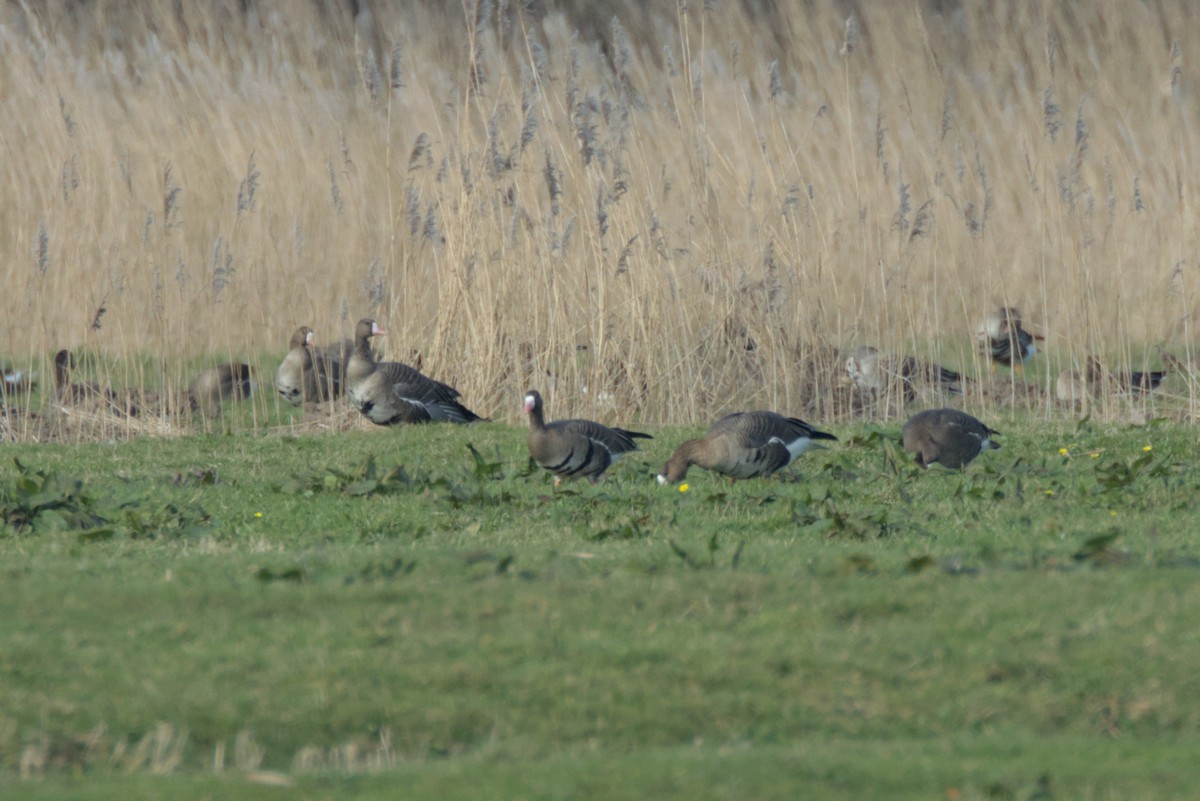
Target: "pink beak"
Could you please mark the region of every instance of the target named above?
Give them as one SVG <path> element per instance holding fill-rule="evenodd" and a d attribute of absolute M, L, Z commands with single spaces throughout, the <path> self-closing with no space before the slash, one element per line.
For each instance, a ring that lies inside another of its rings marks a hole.
<path fill-rule="evenodd" d="M 373 322 L 372 327 L 372 335 L 386 335 L 387 332 L 383 329 L 377 324 Z"/>

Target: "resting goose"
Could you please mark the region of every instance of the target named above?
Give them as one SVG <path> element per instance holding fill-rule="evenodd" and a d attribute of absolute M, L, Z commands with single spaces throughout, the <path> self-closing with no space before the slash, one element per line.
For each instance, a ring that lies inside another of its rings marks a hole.
<path fill-rule="evenodd" d="M 1086 374 L 1088 382 L 1096 393 L 1102 392 L 1107 385 L 1117 392 L 1147 394 L 1159 388 L 1169 371 L 1135 371 L 1127 369 L 1117 373 L 1110 373 L 1096 356 L 1089 356 L 1086 365 Z"/>
<path fill-rule="evenodd" d="M 1000 364 L 1016 369 L 1032 358 L 1036 351 L 1035 340 L 1045 339 L 1023 329 L 1020 311 L 1014 307 L 1002 307 L 987 317 L 976 333 L 977 341 L 982 353 L 990 358 L 994 364 Z"/>
<path fill-rule="evenodd" d="M 356 325 L 354 350 L 350 358 L 345 375 L 347 395 L 362 414 L 377 425 L 388 425 L 437 421 L 468 423 L 483 419 L 457 401 L 460 393 L 451 386 L 428 377 L 414 368 L 400 362 L 376 362 L 369 345 L 370 337 L 387 333 L 371 319 L 363 319 Z"/>
<path fill-rule="evenodd" d="M 950 408 L 941 408 L 921 412 L 911 417 L 902 428 L 902 436 L 904 451 L 916 454 L 916 463 L 925 469 L 935 461 L 951 469 L 963 468 L 985 449 L 999 449 L 1000 445 L 990 438 L 999 433 L 991 429 L 974 417 L 959 410 Z"/>
<path fill-rule="evenodd" d="M 914 381 L 920 381 L 934 385 L 951 394 L 961 395 L 964 377 L 960 374 L 936 364 L 924 364 L 910 356 L 900 357 L 882 354 L 876 348 L 869 346 L 860 346 L 846 360 L 846 370 L 848 378 L 864 396 L 876 398 L 887 395 L 902 387 L 904 402 L 910 402 L 917 396 Z"/>
<path fill-rule="evenodd" d="M 530 430 L 527 440 L 530 455 L 538 465 L 555 474 L 555 487 L 565 478 L 585 476 L 595 484 L 607 468 L 625 454 L 638 449 L 634 438 L 652 439 L 648 434 L 616 428 L 611 428 L 590 420 L 572 419 L 545 422 L 543 401 L 539 391 L 531 390 L 524 397 L 524 410 L 529 416 Z"/>
<path fill-rule="evenodd" d="M 90 402 L 100 402 L 111 403 L 116 399 L 111 391 L 94 382 L 71 382 L 71 373 L 77 364 L 73 355 L 68 349 L 63 349 L 56 353 L 54 362 L 55 374 L 56 397 L 60 403 L 71 404 Z"/>
<path fill-rule="evenodd" d="M 817 446 L 816 440 L 837 441 L 836 436 L 816 430 L 800 419 L 786 417 L 771 411 L 755 411 L 730 414 L 716 421 L 702 438 L 685 441 L 676 450 L 657 477 L 659 484 L 682 482 L 692 464 L 737 479 L 743 479 L 768 476 L 788 465 L 807 450 Z"/>
<path fill-rule="evenodd" d="M 14 395 L 26 395 L 37 388 L 36 373 L 27 373 L 19 369 L 6 366 L 0 372 L 3 378 L 0 384 L 0 397 L 6 397 Z"/>
<path fill-rule="evenodd" d="M 240 363 L 226 363 L 203 371 L 194 379 L 189 388 L 190 405 L 193 410 L 198 410 L 206 417 L 216 417 L 220 415 L 222 405 L 225 400 L 241 400 L 251 395 L 253 371 L 248 364 Z"/>
<path fill-rule="evenodd" d="M 313 352 L 315 340 L 313 331 L 307 326 L 301 326 L 293 334 L 289 343 L 289 351 L 277 369 L 275 375 L 275 384 L 277 391 L 283 400 L 292 405 L 299 406 L 308 401 L 316 401 L 320 399 L 318 379 Z"/>

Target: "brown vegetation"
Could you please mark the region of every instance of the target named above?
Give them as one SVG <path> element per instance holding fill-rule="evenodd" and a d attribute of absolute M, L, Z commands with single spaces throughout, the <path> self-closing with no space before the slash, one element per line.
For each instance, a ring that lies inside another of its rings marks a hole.
<path fill-rule="evenodd" d="M 338 340 L 364 315 L 382 320 L 395 354 L 421 353 L 427 370 L 454 385 L 486 416 L 517 422 L 520 396 L 532 378 L 559 415 L 591 414 L 607 406 L 625 421 L 698 422 L 738 408 L 776 408 L 820 423 L 857 409 L 839 379 L 844 355 L 863 343 L 916 354 L 996 385 L 971 339 L 981 317 L 998 306 L 1019 306 L 1047 338 L 1021 380 L 1049 386 L 1062 369 L 1095 352 L 1138 370 L 1156 345 L 1191 359 L 1198 281 L 1196 213 L 1199 111 L 1181 47 L 1200 40 L 1200 19 L 1181 4 L 890 3 L 780 2 L 769 15 L 750 2 L 565 4 L 437 3 L 335 5 L 228 1 L 202 4 L 72 2 L 0 6 L 0 135 L 5 192 L 0 222 L 0 357 L 51 376 L 50 355 L 62 347 L 103 353 L 106 365 L 152 359 L 161 369 L 127 369 L 113 386 L 186 387 L 198 361 L 277 360 L 295 327 L 310 324 L 324 343 Z M 1195 414 L 1199 396 L 1180 380 L 1180 412 Z M 1055 412 L 1053 393 L 1030 392 L 1034 408 Z"/>

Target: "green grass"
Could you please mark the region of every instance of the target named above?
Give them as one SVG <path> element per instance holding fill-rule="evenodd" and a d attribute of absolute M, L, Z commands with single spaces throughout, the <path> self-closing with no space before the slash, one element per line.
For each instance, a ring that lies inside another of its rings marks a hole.
<path fill-rule="evenodd" d="M 642 458 L 622 461 L 600 485 L 571 484 L 556 492 L 547 473 L 529 467 L 520 429 L 497 424 L 384 430 L 299 438 L 243 434 L 72 446 L 3 448 L 0 504 L 10 522 L 0 535 L 0 794 L 26 797 L 386 797 L 475 798 L 484 785 L 494 797 L 793 797 L 805 787 L 811 797 L 1106 798 L 1186 797 L 1196 782 L 1200 631 L 1194 430 L 1169 424 L 1123 428 L 998 420 L 1005 449 L 981 456 L 966 472 L 918 471 L 899 453 L 894 428 L 834 427 L 843 442 L 809 455 L 786 476 L 734 485 L 697 469 L 683 491 L 658 487 L 650 477 L 687 430 L 657 429 Z M 292 790 L 248 782 L 254 769 L 285 773 Z"/>

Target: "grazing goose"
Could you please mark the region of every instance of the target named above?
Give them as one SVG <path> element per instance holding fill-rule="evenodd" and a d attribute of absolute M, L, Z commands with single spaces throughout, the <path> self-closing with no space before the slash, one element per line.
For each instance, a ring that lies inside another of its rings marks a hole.
<path fill-rule="evenodd" d="M 206 417 L 214 418 L 220 415 L 223 402 L 227 400 L 241 400 L 251 395 L 253 371 L 248 364 L 240 363 L 226 363 L 203 371 L 194 379 L 189 388 L 190 405 L 193 410 L 198 410 Z"/>
<path fill-rule="evenodd" d="M 73 355 L 68 349 L 63 349 L 56 353 L 54 362 L 55 372 L 56 396 L 60 403 L 73 404 L 92 402 L 101 402 L 112 403 L 115 398 L 111 391 L 94 382 L 82 382 L 72 383 L 70 374 L 77 364 Z"/>
<path fill-rule="evenodd" d="M 559 420 L 549 423 L 544 420 L 543 400 L 538 391 L 530 390 L 524 398 L 524 411 L 529 415 L 530 429 L 527 442 L 530 455 L 539 465 L 555 474 L 555 486 L 559 485 L 563 478 L 586 476 L 595 484 L 609 466 L 627 453 L 638 449 L 634 438 L 652 439 L 648 434 L 605 426 L 594 421 L 578 419 Z"/>
<path fill-rule="evenodd" d="M 989 315 L 977 331 L 977 339 L 981 352 L 992 360 L 993 364 L 1000 364 L 1016 369 L 1033 357 L 1036 352 L 1035 340 L 1045 339 L 1023 329 L 1020 311 L 1014 307 L 1002 307 L 994 313 Z"/>
<path fill-rule="evenodd" d="M 770 475 L 789 464 L 806 451 L 817 446 L 816 440 L 838 440 L 834 435 L 816 430 L 798 418 L 788 418 L 770 411 L 755 411 L 729 414 L 715 422 L 701 439 L 688 440 L 680 444 L 657 477 L 659 484 L 682 482 L 692 464 L 738 479 L 744 479 Z"/>
<path fill-rule="evenodd" d="M 935 462 L 954 469 L 963 468 L 983 450 L 999 449 L 1000 445 L 990 439 L 998 433 L 970 415 L 956 409 L 943 408 L 923 411 L 911 417 L 902 428 L 903 446 L 906 452 L 915 453 L 917 463 L 924 468 Z"/>
<path fill-rule="evenodd" d="M 457 401 L 460 393 L 451 386 L 428 377 L 414 368 L 400 362 L 376 362 L 369 345 L 370 337 L 387 333 L 372 320 L 365 319 L 356 324 L 355 345 L 345 373 L 347 395 L 361 413 L 377 425 L 438 421 L 468 423 L 483 419 Z"/>
<path fill-rule="evenodd" d="M 873 399 L 889 395 L 901 387 L 905 402 L 911 402 L 916 396 L 915 380 L 934 385 L 951 394 L 958 395 L 962 394 L 963 375 L 936 364 L 924 364 L 911 356 L 899 357 L 882 354 L 873 346 L 860 346 L 848 357 L 845 365 L 848 378 L 863 395 Z"/>

